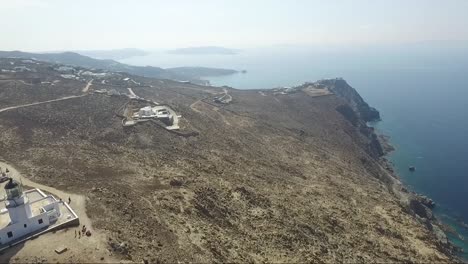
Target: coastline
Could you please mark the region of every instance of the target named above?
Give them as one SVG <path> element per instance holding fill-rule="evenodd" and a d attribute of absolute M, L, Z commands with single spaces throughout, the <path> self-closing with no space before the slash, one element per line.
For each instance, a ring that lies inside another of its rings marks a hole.
<path fill-rule="evenodd" d="M 432 234 L 432 239 L 438 250 L 444 253 L 451 258 L 455 262 L 464 262 L 459 253 L 463 253 L 463 248 L 456 246 L 448 237 L 449 234 L 456 234 L 457 237 L 462 238 L 454 229 L 443 223 L 440 219 L 436 217 L 434 210 L 436 206 L 435 202 L 430 198 L 409 189 L 402 181 L 399 175 L 396 167 L 388 158 L 390 153 L 397 151 L 390 141 L 390 136 L 384 134 L 376 130 L 371 124 L 382 121 L 379 111 L 368 104 L 353 87 L 352 87 L 342 78 L 335 78 L 333 79 L 324 79 L 311 83 L 307 82 L 302 85 L 291 88 L 285 88 L 284 93 L 288 93 L 298 90 L 306 90 L 312 87 L 319 89 L 327 88 L 331 92 L 348 103 L 348 106 L 338 107 L 336 110 L 355 127 L 367 140 L 366 152 L 374 159 L 377 165 L 381 167 L 383 173 L 376 175 L 387 187 L 392 194 L 398 199 L 400 204 L 405 210 L 409 214 Z"/>
<path fill-rule="evenodd" d="M 352 87 L 342 78 L 319 80 L 314 84 L 321 87 L 326 87 L 335 95 L 343 99 L 350 105 L 350 109 L 335 109 L 339 112 L 359 130 L 363 136 L 368 139 L 366 150 L 368 154 L 372 157 L 385 173 L 378 176 L 381 181 L 386 184 L 392 194 L 398 199 L 400 204 L 405 210 L 409 214 L 428 230 L 432 235 L 434 242 L 439 250 L 452 258 L 456 262 L 461 262 L 465 261 L 460 257 L 463 252 L 463 248 L 456 245 L 449 238 L 449 233 L 463 240 L 463 237 L 454 230 L 456 229 L 445 224 L 437 217 L 434 211 L 436 204 L 431 198 L 411 190 L 409 187 L 404 184 L 398 174 L 397 167 L 388 158 L 390 153 L 396 151 L 396 148 L 391 144 L 389 136 L 376 130 L 372 123 L 376 124 L 382 120 L 379 111 L 368 104 L 353 87 Z M 298 88 L 307 86 L 307 83 Z"/>
<path fill-rule="evenodd" d="M 368 139 L 367 152 L 381 168 L 383 172 L 380 179 L 387 187 L 392 194 L 398 199 L 400 204 L 405 210 L 405 212 L 415 219 L 424 228 L 428 231 L 431 236 L 431 242 L 435 244 L 438 250 L 446 254 L 451 258 L 451 262 L 464 263 L 468 260 L 462 256 L 463 248 L 453 242 L 452 236 L 462 239 L 464 238 L 451 226 L 442 221 L 436 214 L 436 207 L 438 207 L 432 199 L 415 191 L 411 190 L 411 186 L 406 185 L 400 175 L 400 169 L 393 163 L 389 157 L 393 152 L 398 151 L 392 144 L 390 136 L 376 129 L 375 125 L 382 121 L 378 111 L 367 104 L 355 89 L 350 86 L 341 78 L 333 79 L 322 79 L 313 83 L 306 82 L 302 85 L 292 87 L 292 90 L 305 88 L 309 85 L 316 85 L 326 87 L 336 95 L 349 103 L 352 109 L 336 109 L 340 113 L 361 131 L 362 135 Z M 355 112 L 360 120 L 356 122 L 355 117 L 349 112 Z"/>
<path fill-rule="evenodd" d="M 379 161 L 383 167 L 389 172 L 391 176 L 397 180 L 400 188 L 397 188 L 398 193 L 395 193 L 397 197 L 407 196 L 409 198 L 407 204 L 404 200 L 400 199 L 403 205 L 407 207 L 408 211 L 417 221 L 423 225 L 433 234 L 436 239 L 439 250 L 454 258 L 454 261 L 458 262 L 467 263 L 467 260 L 462 258 L 461 254 L 465 253 L 462 248 L 454 244 L 449 237 L 451 235 L 463 240 L 464 240 L 463 236 L 456 231 L 454 227 L 449 224 L 445 223 L 437 216 L 434 210 L 438 205 L 430 198 L 424 195 L 411 190 L 401 182 L 401 179 L 395 166 L 388 158 L 391 153 L 398 150 L 391 144 L 391 137 L 376 129 L 372 125 L 382 120 L 379 120 L 370 125 L 374 130 L 381 145 L 384 152 Z"/>

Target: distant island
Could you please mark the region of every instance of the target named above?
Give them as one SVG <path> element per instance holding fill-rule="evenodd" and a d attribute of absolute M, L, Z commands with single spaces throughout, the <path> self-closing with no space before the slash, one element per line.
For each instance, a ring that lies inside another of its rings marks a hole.
<path fill-rule="evenodd" d="M 107 59 L 118 60 L 125 59 L 137 56 L 144 56 L 149 54 L 149 52 L 140 49 L 132 48 L 124 48 L 124 49 L 102 50 L 79 50 L 71 51 L 85 56 L 87 56 L 98 59 Z"/>
<path fill-rule="evenodd" d="M 176 67 L 174 68 L 168 68 L 166 69 L 167 71 L 183 75 L 190 78 L 211 77 L 227 75 L 238 73 L 238 71 L 229 69 L 216 68 L 200 67 Z"/>
<path fill-rule="evenodd" d="M 206 46 L 202 47 L 195 47 L 181 48 L 167 51 L 171 54 L 190 55 L 234 55 L 238 54 L 241 50 L 227 48 L 223 47 L 213 46 Z"/>
<path fill-rule="evenodd" d="M 163 79 L 169 79 L 181 81 L 188 81 L 199 84 L 205 85 L 209 83 L 207 80 L 203 80 L 200 78 L 205 77 L 227 75 L 237 73 L 237 70 L 200 67 L 186 67 L 168 68 L 164 69 L 159 67 L 149 66 L 135 66 L 122 63 L 114 60 L 106 59 L 96 59 L 73 52 L 53 53 L 30 53 L 19 51 L 0 51 L 0 58 L 11 58 L 34 59 L 53 63 L 69 65 L 95 69 L 99 69 L 108 71 L 121 72 L 147 77 Z"/>

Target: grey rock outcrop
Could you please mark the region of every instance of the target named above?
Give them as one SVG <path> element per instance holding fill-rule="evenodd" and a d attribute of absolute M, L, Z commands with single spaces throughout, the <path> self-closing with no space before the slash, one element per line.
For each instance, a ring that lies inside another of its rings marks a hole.
<path fill-rule="evenodd" d="M 346 81 L 340 78 L 330 79 L 318 81 L 318 83 L 327 87 L 332 92 L 338 96 L 342 98 L 348 102 L 356 113 L 366 122 L 376 121 L 380 120 L 380 113 L 374 108 L 369 106 L 363 99 L 356 90 L 349 85 Z"/>
<path fill-rule="evenodd" d="M 418 216 L 424 219 L 428 219 L 430 220 L 434 218 L 432 211 L 432 210 L 425 205 L 420 201 L 417 199 L 412 199 L 409 204 L 411 211 L 415 213 Z"/>

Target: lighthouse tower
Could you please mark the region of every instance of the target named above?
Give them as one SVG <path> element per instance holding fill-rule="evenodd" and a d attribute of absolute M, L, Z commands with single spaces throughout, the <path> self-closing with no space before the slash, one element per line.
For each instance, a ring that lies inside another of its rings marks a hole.
<path fill-rule="evenodd" d="M 6 245 L 18 240 L 31 238 L 31 235 L 40 232 L 52 231 L 51 226 L 58 227 L 65 224 L 75 223 L 79 224 L 78 218 L 75 212 L 66 204 L 58 200 L 53 195 L 47 195 L 37 188 L 28 190 L 23 192 L 23 186 L 18 182 L 10 178 L 4 187 L 6 195 L 5 204 L 5 208 L 0 208 L 0 250 L 4 249 Z M 65 211 L 66 215 L 61 213 L 61 206 Z"/>
<path fill-rule="evenodd" d="M 10 178 L 9 182 L 6 184 L 4 188 L 7 195 L 6 206 L 11 220 L 11 224 L 22 222 L 32 217 L 32 211 L 30 205 L 28 201 L 28 197 L 23 193 L 23 189 L 21 184 L 17 182 Z"/>

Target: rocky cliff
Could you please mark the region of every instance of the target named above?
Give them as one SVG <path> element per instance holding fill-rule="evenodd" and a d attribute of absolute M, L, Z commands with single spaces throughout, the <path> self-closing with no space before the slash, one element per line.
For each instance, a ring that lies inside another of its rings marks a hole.
<path fill-rule="evenodd" d="M 390 173 L 380 178 L 400 200 L 401 205 L 433 234 L 437 240 L 437 245 L 440 250 L 448 254 L 453 255 L 461 249 L 451 243 L 447 237 L 443 230 L 447 230 L 447 226 L 437 219 L 432 211 L 436 205 L 431 199 L 413 192 L 409 192 L 400 182 L 394 172 L 392 165 L 384 156 L 394 150 L 389 141 L 389 138 L 383 135 L 377 135 L 373 128 L 368 126 L 367 122 L 380 121 L 380 113 L 374 108 L 369 106 L 358 93 L 355 89 L 350 86 L 344 79 L 337 78 L 335 79 L 326 79 L 318 81 L 312 84 L 317 88 L 327 89 L 348 103 L 337 106 L 336 110 L 357 129 L 364 138 L 363 143 L 367 153 L 384 167 Z M 311 85 L 307 83 L 297 88 L 302 89 Z M 454 235 L 458 235 L 455 231 L 451 231 Z"/>
<path fill-rule="evenodd" d="M 331 79 L 321 80 L 317 82 L 326 87 L 335 94 L 340 97 L 346 100 L 356 113 L 357 112 L 363 121 L 366 122 L 376 121 L 380 120 L 380 115 L 378 111 L 374 108 L 369 106 L 363 99 L 356 90 L 352 87 L 343 79 L 338 78 L 336 79 Z"/>
<path fill-rule="evenodd" d="M 377 135 L 372 127 L 367 126 L 367 122 L 376 121 L 380 121 L 380 113 L 374 108 L 369 106 L 356 91 L 344 79 L 334 79 L 320 80 L 317 83 L 327 88 L 335 94 L 345 100 L 349 104 L 341 105 L 335 109 L 342 114 L 345 118 L 358 128 L 362 135 L 369 139 L 367 150 L 369 155 L 381 161 L 382 165 L 392 174 L 394 173 L 392 166 L 383 156 L 394 149 L 389 143 L 388 137 Z M 400 202 L 418 221 L 426 226 L 428 230 L 432 232 L 438 240 L 437 244 L 440 250 L 450 254 L 454 254 L 461 250 L 450 242 L 445 233 L 441 230 L 445 229 L 445 225 L 436 217 L 432 211 L 436 205 L 431 199 L 413 192 L 409 193 L 398 180 L 396 175 L 390 175 L 389 181 L 385 181 L 396 194 L 401 198 Z"/>

